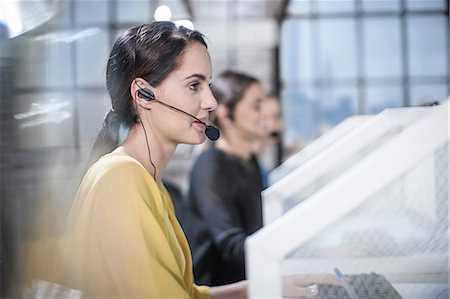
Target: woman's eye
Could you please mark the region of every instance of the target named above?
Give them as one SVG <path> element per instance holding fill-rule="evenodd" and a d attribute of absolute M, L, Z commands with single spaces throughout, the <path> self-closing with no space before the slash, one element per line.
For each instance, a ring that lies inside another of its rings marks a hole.
<path fill-rule="evenodd" d="M 190 85 L 189 84 L 189 89 L 193 91 L 197 91 L 198 89 L 199 83 L 197 82 L 195 83 L 194 83 Z"/>

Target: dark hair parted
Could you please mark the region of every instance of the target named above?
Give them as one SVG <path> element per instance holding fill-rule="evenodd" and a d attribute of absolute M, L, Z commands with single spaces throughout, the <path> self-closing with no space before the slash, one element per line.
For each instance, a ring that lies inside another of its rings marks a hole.
<path fill-rule="evenodd" d="M 139 77 L 147 81 L 154 87 L 158 87 L 167 76 L 179 67 L 186 48 L 190 45 L 197 42 L 207 47 L 205 40 L 200 32 L 176 25 L 173 22 L 164 22 L 153 22 L 130 28 L 119 37 L 112 48 L 107 65 L 106 74 L 106 84 L 111 100 L 111 108 L 106 115 L 102 128 L 95 142 L 89 161 L 89 166 L 103 155 L 115 149 L 121 142 L 121 131 L 127 132 L 139 120 L 130 91 L 130 87 L 134 79 Z"/>
<path fill-rule="evenodd" d="M 217 79 L 214 80 L 214 83 L 211 88 L 214 96 L 219 104 L 223 105 L 228 108 L 229 112 L 228 117 L 233 120 L 236 106 L 243 98 L 245 94 L 249 87 L 253 84 L 260 84 L 259 80 L 249 75 L 232 71 L 225 71 L 219 75 Z M 215 116 L 213 116 L 213 120 L 216 125 L 220 127 L 220 124 Z"/>

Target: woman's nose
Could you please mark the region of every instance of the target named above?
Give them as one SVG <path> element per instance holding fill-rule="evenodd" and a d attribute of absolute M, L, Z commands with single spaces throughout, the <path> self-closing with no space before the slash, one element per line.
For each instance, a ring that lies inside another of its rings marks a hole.
<path fill-rule="evenodd" d="M 218 103 L 213 94 L 211 90 L 209 90 L 205 95 L 203 98 L 202 103 L 202 108 L 208 110 L 208 111 L 212 111 L 216 109 L 218 107 Z"/>

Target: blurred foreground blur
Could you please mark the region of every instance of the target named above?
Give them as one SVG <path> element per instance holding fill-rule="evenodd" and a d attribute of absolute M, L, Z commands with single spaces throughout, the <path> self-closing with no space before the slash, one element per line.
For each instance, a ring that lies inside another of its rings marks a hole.
<path fill-rule="evenodd" d="M 215 75 L 228 68 L 247 72 L 260 78 L 268 91 L 274 91 L 282 101 L 283 131 L 280 145 L 283 161 L 348 118 L 376 114 L 386 108 L 415 106 L 445 99 L 449 95 L 448 1 L 442 0 L 264 0 L 258 1 L 236 0 L 120 0 L 114 1 L 92 0 L 66 0 L 28 1 L 2 0 L 0 12 L 0 157 L 1 211 L 1 298 L 16 298 L 22 294 L 22 285 L 18 282 L 28 274 L 22 271 L 19 276 L 15 269 L 23 270 L 31 246 L 46 248 L 42 240 L 54 240 L 62 230 L 68 210 L 85 167 L 87 156 L 109 105 L 109 99 L 104 86 L 105 67 L 110 47 L 119 33 L 134 25 L 154 19 L 154 12 L 159 5 L 166 4 L 172 8 L 172 20 L 191 19 L 196 27 L 208 37 Z M 165 177 L 184 193 L 187 188 L 187 176 L 196 152 L 191 146 L 180 146 Z M 46 258 L 41 258 L 44 268 Z"/>

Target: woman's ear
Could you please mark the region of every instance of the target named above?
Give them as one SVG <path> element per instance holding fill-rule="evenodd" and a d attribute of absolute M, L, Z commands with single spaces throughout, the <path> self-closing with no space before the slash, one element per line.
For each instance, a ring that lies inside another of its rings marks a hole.
<path fill-rule="evenodd" d="M 137 78 L 132 81 L 132 83 L 130 87 L 130 92 L 132 97 L 136 104 L 144 108 L 145 109 L 151 109 L 152 101 L 155 97 L 155 91 L 146 81 L 141 78 Z M 139 90 L 145 90 L 145 92 L 139 92 Z"/>

